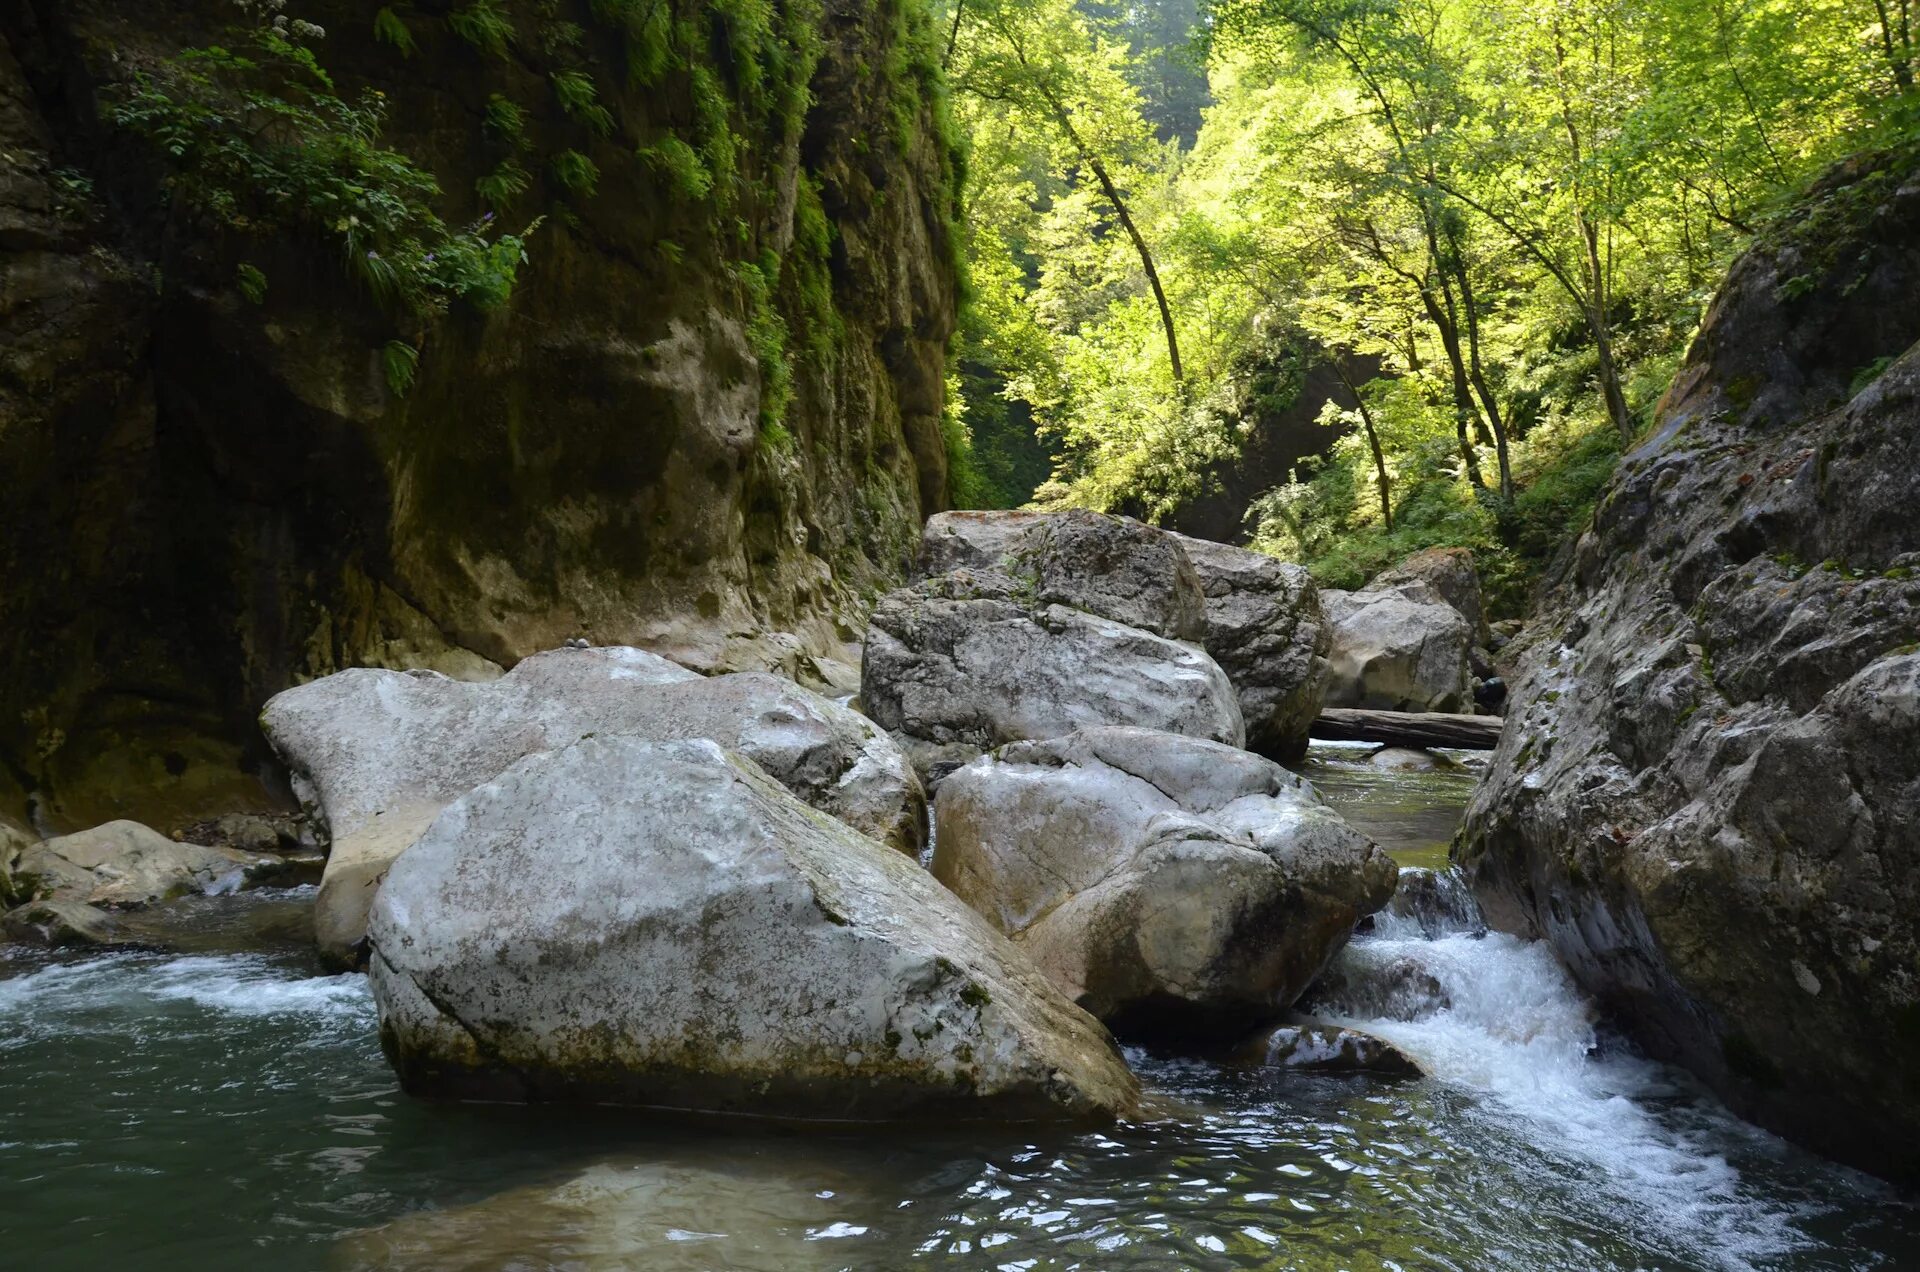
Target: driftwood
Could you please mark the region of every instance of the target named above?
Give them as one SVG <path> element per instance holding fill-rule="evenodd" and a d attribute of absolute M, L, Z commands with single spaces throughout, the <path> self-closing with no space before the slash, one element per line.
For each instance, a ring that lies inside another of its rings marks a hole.
<path fill-rule="evenodd" d="M 1309 729 L 1313 739 L 1361 741 L 1408 747 L 1437 747 L 1490 750 L 1497 745 L 1503 724 L 1502 717 L 1446 713 L 1416 713 L 1359 709 L 1325 708 Z"/>

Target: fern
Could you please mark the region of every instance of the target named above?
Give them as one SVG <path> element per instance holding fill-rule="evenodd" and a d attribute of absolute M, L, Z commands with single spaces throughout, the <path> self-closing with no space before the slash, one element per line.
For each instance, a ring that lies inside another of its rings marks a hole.
<path fill-rule="evenodd" d="M 599 135 L 605 136 L 613 130 L 614 122 L 610 112 L 598 103 L 596 87 L 591 77 L 580 70 L 554 73 L 551 78 L 557 97 L 566 113 Z"/>
<path fill-rule="evenodd" d="M 393 46 L 404 56 L 409 56 L 415 51 L 416 45 L 409 28 L 390 6 L 384 6 L 376 12 L 373 25 L 373 33 L 376 40 Z"/>
<path fill-rule="evenodd" d="M 690 203 L 705 199 L 712 192 L 713 179 L 696 151 L 681 138 L 670 136 L 657 144 L 640 150 L 637 155 L 651 167 L 665 174 L 675 194 Z"/>
<path fill-rule="evenodd" d="M 509 44 L 514 41 L 515 35 L 510 17 L 497 0 L 471 0 L 467 7 L 448 13 L 447 22 L 457 36 L 484 53 L 503 58 L 507 56 Z"/>
<path fill-rule="evenodd" d="M 517 162 L 510 158 L 503 161 L 490 173 L 476 181 L 475 188 L 477 194 L 483 201 L 496 207 L 505 205 L 528 189 L 531 183 L 530 174 Z"/>
<path fill-rule="evenodd" d="M 560 152 L 552 158 L 552 169 L 555 176 L 565 188 L 583 197 L 592 197 L 597 189 L 599 170 L 592 160 L 576 150 L 568 149 Z"/>
<path fill-rule="evenodd" d="M 250 264 L 242 263 L 237 268 L 236 285 L 243 296 L 253 304 L 258 305 L 263 303 L 267 294 L 268 282 L 266 275 L 256 267 Z"/>
<path fill-rule="evenodd" d="M 419 354 L 415 348 L 403 341 L 393 340 L 386 343 L 381 352 L 382 368 L 389 387 L 395 397 L 405 397 L 414 382 Z"/>
<path fill-rule="evenodd" d="M 512 101 L 496 93 L 490 96 L 484 115 L 483 126 L 502 140 L 518 143 L 523 141 L 526 118 L 526 112 Z"/>

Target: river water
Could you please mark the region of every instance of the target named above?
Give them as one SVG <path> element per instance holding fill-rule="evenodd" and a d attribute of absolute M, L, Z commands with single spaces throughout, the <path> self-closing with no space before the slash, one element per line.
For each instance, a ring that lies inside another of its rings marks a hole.
<path fill-rule="evenodd" d="M 376 1046 L 374 1009 L 361 977 L 315 975 L 301 932 L 310 891 L 191 902 L 191 950 L 75 957 L 0 951 L 0 1266 L 24 1269 L 580 1269 L 1146 1269 L 1783 1269 L 1920 1268 L 1920 1213 L 1888 1190 L 1738 1123 L 1679 1076 L 1606 1037 L 1546 951 L 1497 934 L 1476 935 L 1470 913 L 1434 926 L 1386 917 L 1349 948 L 1317 1010 L 1387 1037 L 1434 1075 L 1418 1081 L 1305 1075 L 1130 1051 L 1151 1099 L 1143 1121 L 1099 1131 L 935 1130 L 822 1134 L 674 1124 L 610 1112 L 429 1105 L 400 1096 Z M 1319 747 L 1305 770 L 1355 820 L 1410 862 L 1432 862 L 1457 821 L 1473 773 L 1380 774 L 1354 748 Z"/>

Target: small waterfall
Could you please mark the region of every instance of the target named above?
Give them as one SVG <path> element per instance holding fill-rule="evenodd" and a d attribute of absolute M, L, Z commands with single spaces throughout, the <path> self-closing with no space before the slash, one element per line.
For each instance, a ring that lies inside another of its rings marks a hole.
<path fill-rule="evenodd" d="M 1545 944 L 1487 931 L 1469 890 L 1457 873 L 1408 869 L 1394 901 L 1337 959 L 1306 1006 L 1318 1017 L 1379 1036 L 1413 1057 L 1435 1079 L 1472 1097 L 1468 1114 L 1544 1150 L 1593 1180 L 1595 1212 L 1638 1230 L 1641 1241 L 1682 1251 L 1716 1250 L 1720 1267 L 1745 1268 L 1798 1246 L 1799 1206 L 1747 1186 L 1723 1153 L 1730 1146 L 1768 1138 L 1715 1107 L 1687 1099 L 1693 1117 L 1670 1115 L 1683 1091 L 1678 1074 L 1618 1048 L 1600 1046 L 1596 1014 Z"/>

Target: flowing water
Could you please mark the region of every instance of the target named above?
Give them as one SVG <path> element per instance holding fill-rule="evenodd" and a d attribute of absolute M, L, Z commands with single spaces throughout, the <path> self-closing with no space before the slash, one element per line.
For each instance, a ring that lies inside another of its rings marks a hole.
<path fill-rule="evenodd" d="M 1130 1052 L 1152 1098 L 1143 1121 L 1099 1131 L 957 1130 L 815 1134 L 740 1126 L 675 1125 L 607 1112 L 427 1105 L 399 1095 L 374 1041 L 374 1008 L 361 977 L 315 975 L 298 928 L 309 891 L 197 901 L 173 916 L 197 934 L 189 952 L 58 957 L 7 950 L 0 960 L 0 1266 L 24 1269 L 779 1269 L 939 1267 L 1013 1269 L 1767 1269 L 1920 1268 L 1920 1215 L 1891 1192 L 1736 1122 L 1678 1076 L 1605 1037 L 1546 951 L 1497 934 L 1477 936 L 1469 904 L 1425 924 L 1385 915 L 1348 950 L 1316 1009 L 1392 1040 L 1434 1075 L 1416 1082 L 1308 1075 Z M 1449 836 L 1472 775 L 1365 772 L 1355 749 L 1317 748 L 1306 771 L 1378 838 L 1417 860 Z"/>

